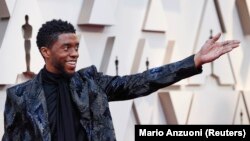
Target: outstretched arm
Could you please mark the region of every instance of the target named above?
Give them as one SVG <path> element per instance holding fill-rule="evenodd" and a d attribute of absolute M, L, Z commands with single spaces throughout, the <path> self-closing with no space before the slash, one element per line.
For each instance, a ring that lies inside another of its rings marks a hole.
<path fill-rule="evenodd" d="M 221 33 L 219 33 L 213 37 L 205 42 L 205 43 L 202 47 L 197 53 L 194 58 L 195 66 L 198 68 L 200 68 L 203 64 L 211 62 L 215 60 L 221 56 L 222 55 L 231 51 L 235 48 L 239 46 L 240 42 L 237 40 L 225 40 L 227 41 L 218 42 L 219 37 L 220 39 Z"/>
<path fill-rule="evenodd" d="M 108 100 L 110 101 L 131 99 L 147 95 L 159 89 L 170 85 L 188 77 L 198 74 L 202 72 L 202 65 L 213 61 L 218 58 L 222 55 L 230 51 L 234 48 L 238 47 L 240 42 L 236 40 L 229 40 L 221 42 L 217 42 L 221 35 L 220 33 L 208 40 L 198 52 L 194 55 L 192 55 L 180 61 L 154 68 L 148 70 L 138 74 L 123 76 L 122 77 L 118 76 L 114 77 L 102 74 L 97 72 L 96 68 L 92 67 L 96 75 L 95 77 L 98 83 L 108 96 Z"/>
<path fill-rule="evenodd" d="M 103 75 L 102 73 L 97 73 L 96 67 L 92 67 L 92 71 L 90 72 L 94 72 L 95 77 L 94 77 L 99 85 L 107 95 L 109 101 L 126 100 L 135 98 L 148 95 L 153 92 L 158 90 L 159 89 L 170 85 L 188 77 L 198 74 L 202 72 L 202 68 L 196 68 L 194 61 L 194 55 L 190 56 L 177 62 L 172 63 L 168 64 L 158 67 L 152 68 L 143 72 L 144 73 L 139 73 L 130 75 L 120 76 L 115 76 L 115 77 L 107 75 Z"/>

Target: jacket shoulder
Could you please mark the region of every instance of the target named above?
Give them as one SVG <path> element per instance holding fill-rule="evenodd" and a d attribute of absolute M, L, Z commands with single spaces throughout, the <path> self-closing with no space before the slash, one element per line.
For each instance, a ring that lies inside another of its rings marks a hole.
<path fill-rule="evenodd" d="M 78 71 L 77 72 L 81 75 L 79 76 L 86 77 L 92 77 L 97 75 L 98 74 L 96 66 L 92 65 L 91 66 L 84 68 L 83 68 Z"/>
<path fill-rule="evenodd" d="M 24 82 L 13 86 L 9 88 L 6 90 L 7 94 L 7 100 L 17 104 L 18 105 L 22 104 L 23 103 L 23 99 L 24 93 L 27 88 L 31 83 L 32 81 L 30 80 L 25 82 Z"/>
<path fill-rule="evenodd" d="M 20 94 L 20 92 L 22 92 L 25 88 L 31 84 L 31 80 L 28 80 L 28 81 L 18 84 L 15 85 L 10 87 L 10 88 L 7 89 L 7 92 L 13 93 Z"/>

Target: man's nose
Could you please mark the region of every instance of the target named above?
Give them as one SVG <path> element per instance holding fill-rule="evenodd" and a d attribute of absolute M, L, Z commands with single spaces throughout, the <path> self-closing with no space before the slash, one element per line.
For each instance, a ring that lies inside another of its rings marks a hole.
<path fill-rule="evenodd" d="M 70 56 L 73 57 L 77 58 L 79 56 L 78 49 L 72 48 L 70 52 Z"/>

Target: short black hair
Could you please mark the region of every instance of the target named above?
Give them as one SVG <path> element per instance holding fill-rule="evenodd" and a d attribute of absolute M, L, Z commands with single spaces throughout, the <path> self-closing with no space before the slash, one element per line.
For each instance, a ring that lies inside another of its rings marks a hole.
<path fill-rule="evenodd" d="M 60 19 L 58 20 L 54 19 L 50 21 L 48 21 L 44 24 L 42 26 L 39 30 L 37 36 L 37 40 L 36 42 L 39 49 L 42 47 L 49 47 L 57 40 L 59 35 L 63 33 L 75 33 L 76 30 L 75 30 L 74 26 L 70 23 L 66 21 L 64 21 Z"/>

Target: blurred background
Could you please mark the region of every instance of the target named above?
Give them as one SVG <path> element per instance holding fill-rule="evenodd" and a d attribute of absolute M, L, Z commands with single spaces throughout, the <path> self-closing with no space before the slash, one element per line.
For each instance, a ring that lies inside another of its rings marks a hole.
<path fill-rule="evenodd" d="M 25 23 L 25 15 L 29 15 L 28 22 L 32 27 L 32 34 L 30 39 L 30 70 L 36 74 L 45 65 L 36 45 L 36 35 L 41 25 L 48 20 L 57 19 L 67 20 L 75 26 L 80 42 L 79 56 L 77 69 L 94 64 L 102 73 L 110 75 L 125 75 L 138 73 L 157 66 L 178 61 L 196 53 L 207 39 L 218 33 L 222 33 L 220 40 L 236 39 L 241 41 L 240 47 L 218 59 L 214 62 L 203 66 L 203 73 L 180 81 L 171 86 L 159 90 L 148 96 L 126 101 L 110 102 L 110 108 L 118 141 L 134 141 L 134 124 L 250 124 L 250 50 L 249 46 L 250 42 L 250 0 L 110 0 L 106 1 L 101 0 L 0 0 L 0 123 L 0 138 L 3 134 L 3 114 L 7 88 L 28 80 L 21 74 L 26 71 L 25 47 L 22 27 Z"/>

